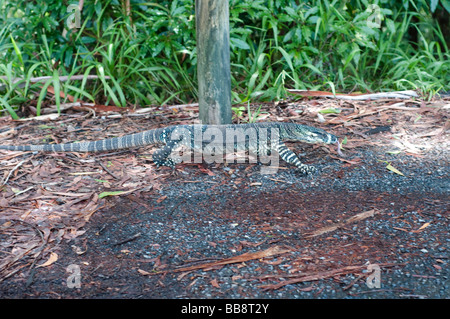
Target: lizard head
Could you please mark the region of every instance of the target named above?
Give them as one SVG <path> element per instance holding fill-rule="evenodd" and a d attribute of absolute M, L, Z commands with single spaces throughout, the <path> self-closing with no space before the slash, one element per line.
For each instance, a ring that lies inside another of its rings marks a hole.
<path fill-rule="evenodd" d="M 306 128 L 302 126 L 295 132 L 296 135 L 300 141 L 308 143 L 317 143 L 330 144 L 334 144 L 338 143 L 338 138 L 334 135 L 327 132 L 321 129 L 313 127 L 308 127 Z"/>
<path fill-rule="evenodd" d="M 337 144 L 337 153 L 342 157 L 346 156 L 341 152 L 341 145 L 338 139 L 338 137 L 321 129 L 313 127 L 308 127 L 300 126 L 295 132 L 295 134 L 300 141 L 308 143 L 336 144 Z"/>

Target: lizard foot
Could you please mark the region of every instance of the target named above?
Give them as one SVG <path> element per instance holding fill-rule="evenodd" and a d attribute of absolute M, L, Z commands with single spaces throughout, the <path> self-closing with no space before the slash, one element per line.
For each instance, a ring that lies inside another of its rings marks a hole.
<path fill-rule="evenodd" d="M 317 169 L 313 166 L 309 165 L 302 165 L 298 167 L 297 167 L 296 171 L 302 174 L 303 175 L 311 175 L 317 173 Z"/>
<path fill-rule="evenodd" d="M 163 160 L 153 160 L 153 161 L 159 169 L 160 166 L 165 166 L 169 167 L 173 169 L 175 169 L 175 167 L 177 163 L 170 158 L 167 158 Z"/>

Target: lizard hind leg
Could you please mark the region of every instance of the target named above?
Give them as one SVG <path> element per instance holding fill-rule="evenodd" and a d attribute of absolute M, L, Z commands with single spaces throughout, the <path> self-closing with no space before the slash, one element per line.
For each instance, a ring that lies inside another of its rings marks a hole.
<path fill-rule="evenodd" d="M 180 162 L 170 156 L 177 145 L 179 141 L 170 141 L 165 145 L 161 148 L 155 151 L 152 156 L 153 161 L 156 165 L 158 167 L 163 166 L 167 166 L 173 169 L 174 169 L 176 165 Z"/>

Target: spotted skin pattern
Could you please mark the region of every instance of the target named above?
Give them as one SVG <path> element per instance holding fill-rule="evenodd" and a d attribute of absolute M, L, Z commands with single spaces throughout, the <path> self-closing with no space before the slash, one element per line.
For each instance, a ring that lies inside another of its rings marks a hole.
<path fill-rule="evenodd" d="M 178 162 L 171 157 L 172 152 L 180 146 L 185 146 L 198 151 L 203 151 L 208 147 L 213 147 L 217 152 L 228 151 L 230 146 L 233 151 L 246 150 L 254 150 L 258 155 L 261 149 L 265 148 L 269 151 L 276 151 L 284 161 L 295 166 L 301 174 L 312 174 L 317 170 L 312 166 L 303 164 L 295 153 L 285 146 L 284 141 L 286 140 L 317 144 L 338 144 L 338 137 L 318 128 L 293 123 L 271 122 L 262 123 L 219 125 L 185 125 L 171 126 L 113 138 L 89 142 L 61 144 L 27 145 L 23 146 L 7 145 L 0 145 L 0 149 L 19 151 L 75 152 L 97 152 L 124 149 L 154 144 L 164 145 L 153 153 L 153 161 L 158 166 L 168 166 L 174 168 Z M 227 139 L 229 134 L 234 138 L 231 143 Z M 210 138 L 213 131 L 214 139 Z M 271 130 L 271 134 L 266 133 Z"/>

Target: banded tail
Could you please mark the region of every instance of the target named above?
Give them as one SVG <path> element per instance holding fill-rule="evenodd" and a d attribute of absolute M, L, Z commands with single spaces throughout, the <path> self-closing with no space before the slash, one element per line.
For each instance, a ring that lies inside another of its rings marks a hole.
<path fill-rule="evenodd" d="M 160 133 L 161 129 L 156 129 L 138 133 L 96 141 L 75 143 L 57 144 L 29 145 L 18 146 L 12 145 L 0 145 L 0 149 L 16 151 L 26 151 L 69 152 L 96 152 L 123 149 L 158 143 L 158 134 Z"/>

